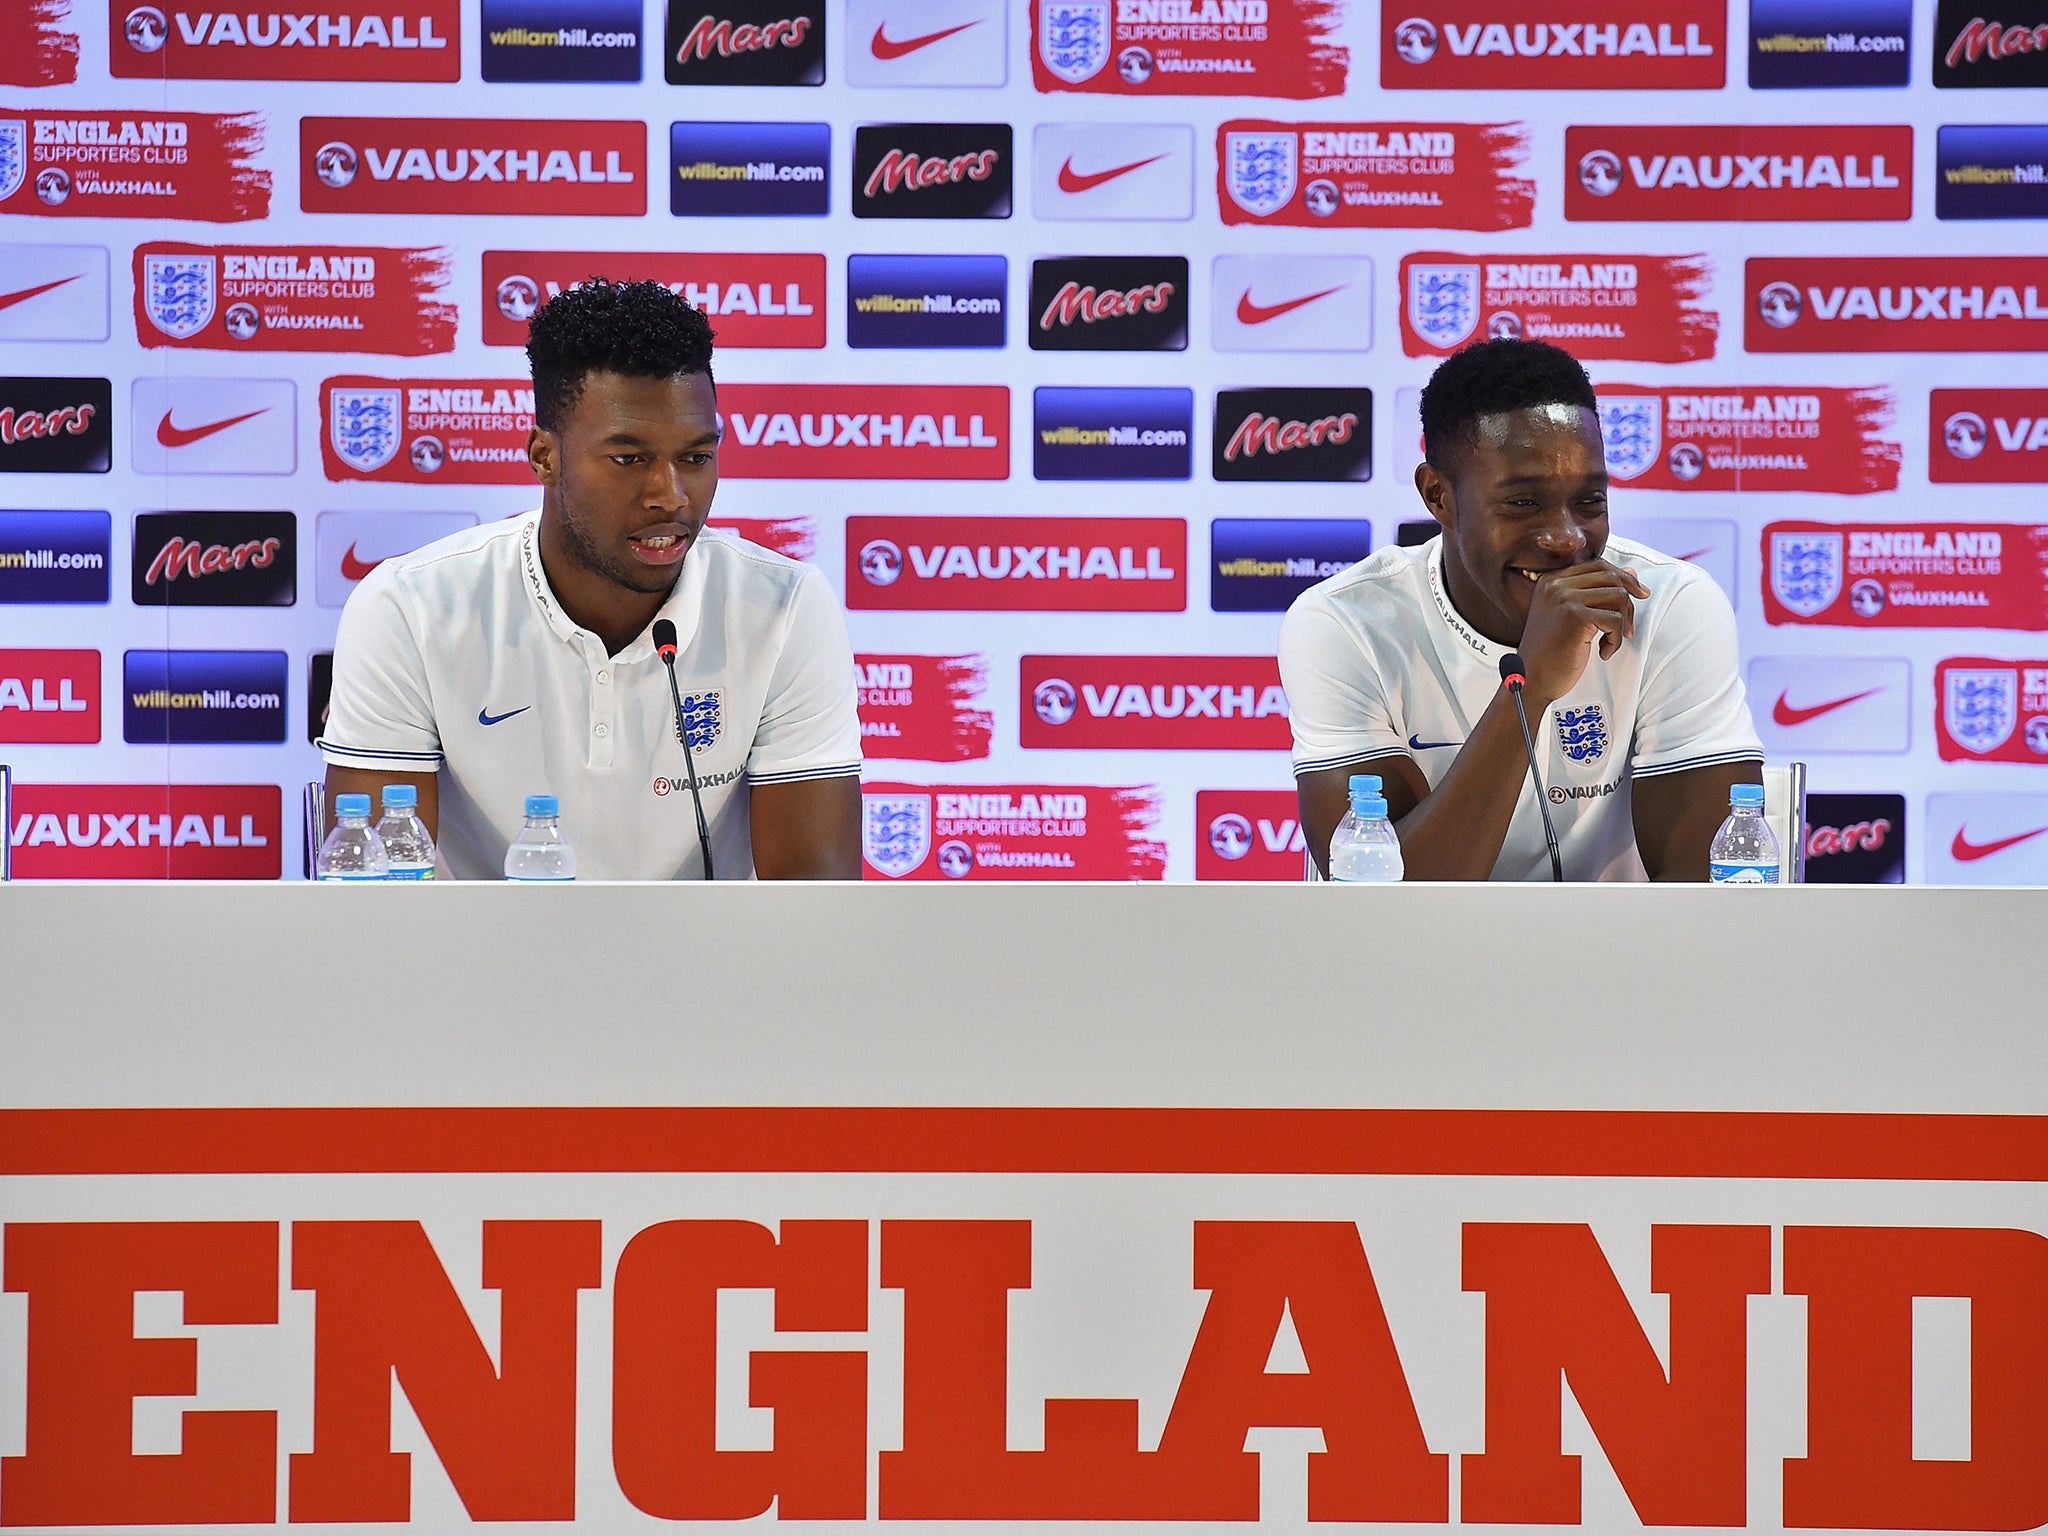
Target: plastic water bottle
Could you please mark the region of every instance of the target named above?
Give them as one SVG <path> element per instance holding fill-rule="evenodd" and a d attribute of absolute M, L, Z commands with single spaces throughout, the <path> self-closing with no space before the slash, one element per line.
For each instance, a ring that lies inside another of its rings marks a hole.
<path fill-rule="evenodd" d="M 1382 782 L 1380 776 L 1359 774 L 1349 778 L 1350 809 L 1334 833 L 1329 852 L 1329 880 L 1339 883 L 1395 883 L 1403 879 L 1403 862 L 1397 835 L 1387 818 L 1388 804 L 1381 794 Z"/>
<path fill-rule="evenodd" d="M 1710 877 L 1713 883 L 1754 885 L 1780 883 L 1781 852 L 1776 837 L 1763 816 L 1765 793 L 1762 785 L 1738 784 L 1730 788 L 1730 812 L 1710 846 Z"/>
<path fill-rule="evenodd" d="M 435 847 L 417 812 L 417 789 L 410 785 L 388 785 L 381 794 L 383 815 L 375 831 L 386 849 L 390 866 L 388 878 L 395 880 L 421 881 L 435 879 Z"/>
<path fill-rule="evenodd" d="M 552 795 L 528 795 L 525 804 L 525 824 L 519 836 L 508 849 L 505 864 L 505 879 L 513 881 L 572 881 L 575 877 L 575 854 L 560 832 L 558 798 Z"/>
<path fill-rule="evenodd" d="M 317 879 L 323 881 L 369 881 L 389 879 L 390 861 L 382 841 L 369 823 L 372 802 L 367 794 L 339 794 L 333 798 L 337 822 L 321 847 L 316 868 Z"/>

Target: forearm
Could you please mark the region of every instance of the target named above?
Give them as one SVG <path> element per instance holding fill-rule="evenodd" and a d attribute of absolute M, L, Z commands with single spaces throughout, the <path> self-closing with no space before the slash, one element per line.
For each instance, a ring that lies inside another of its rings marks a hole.
<path fill-rule="evenodd" d="M 1406 878 L 1417 880 L 1488 880 L 1496 864 L 1528 774 L 1527 756 L 1513 700 L 1504 690 L 1494 696 L 1444 777 L 1409 814 L 1397 823 Z M 1548 702 L 1526 700 L 1532 720 L 1539 719 Z"/>

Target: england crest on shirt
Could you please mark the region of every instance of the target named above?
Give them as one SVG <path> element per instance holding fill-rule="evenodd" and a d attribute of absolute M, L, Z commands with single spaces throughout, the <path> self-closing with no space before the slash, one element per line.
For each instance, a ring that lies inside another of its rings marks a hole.
<path fill-rule="evenodd" d="M 1842 588 L 1844 539 L 1842 533 L 1772 533 L 1770 543 L 1770 578 L 1775 596 L 1790 611 L 1805 618 L 1826 610 L 1839 597 Z"/>
<path fill-rule="evenodd" d="M 1633 480 L 1657 462 L 1661 446 L 1661 398 L 1656 396 L 1600 397 L 1598 407 L 1608 473 L 1616 480 Z"/>
<path fill-rule="evenodd" d="M 1608 749 L 1610 737 L 1601 706 L 1596 703 L 1572 709 L 1560 709 L 1555 713 L 1556 727 L 1561 747 L 1568 759 L 1576 763 L 1589 763 L 1598 761 Z"/>
<path fill-rule="evenodd" d="M 863 794 L 862 848 L 867 862 L 887 877 L 897 878 L 921 866 L 931 846 L 932 806 L 929 796 Z"/>
<path fill-rule="evenodd" d="M 359 472 L 370 473 L 393 460 L 399 448 L 401 392 L 394 389 L 334 389 L 330 404 L 330 436 L 336 455 Z"/>
<path fill-rule="evenodd" d="M 25 178 L 26 158 L 26 124 L 19 120 L 0 121 L 0 200 L 5 200 L 19 190 Z"/>
<path fill-rule="evenodd" d="M 1233 131 L 1224 136 L 1225 183 L 1233 202 L 1247 213 L 1262 218 L 1282 209 L 1291 199 L 1296 188 L 1298 137 L 1292 132 L 1266 133 Z"/>
<path fill-rule="evenodd" d="M 1956 669 L 1947 670 L 1944 680 L 1943 717 L 1947 732 L 1958 744 L 1973 752 L 1988 753 L 2000 747 L 2011 735 L 2017 723 L 2019 677 L 2015 669 Z"/>
<path fill-rule="evenodd" d="M 706 690 L 681 694 L 679 709 L 679 731 L 686 733 L 688 742 L 693 752 L 707 751 L 716 743 L 722 732 L 722 690 Z"/>
<path fill-rule="evenodd" d="M 149 256 L 144 257 L 144 286 L 143 297 L 145 312 L 158 330 L 172 339 L 185 339 L 203 330 L 216 312 L 216 259 L 212 256 Z"/>
<path fill-rule="evenodd" d="M 1070 84 L 1080 84 L 1097 74 L 1108 60 L 1110 49 L 1110 0 L 1039 0 L 1039 55 L 1049 72 Z"/>
<path fill-rule="evenodd" d="M 1476 263 L 1452 266 L 1422 265 L 1410 267 L 1407 299 L 1409 320 L 1420 337 L 1434 347 L 1453 348 L 1475 333 L 1479 317 L 1480 268 Z"/>

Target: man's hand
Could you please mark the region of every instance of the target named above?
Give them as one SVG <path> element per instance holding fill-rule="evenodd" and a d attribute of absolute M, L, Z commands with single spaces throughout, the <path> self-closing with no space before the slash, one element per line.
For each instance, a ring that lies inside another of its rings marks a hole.
<path fill-rule="evenodd" d="M 1545 705 L 1569 694 L 1581 679 L 1590 659 L 1591 643 L 1597 635 L 1601 659 L 1609 659 L 1634 631 L 1634 602 L 1650 595 L 1634 571 L 1599 558 L 1538 577 L 1520 650 L 1528 671 L 1528 691 Z"/>

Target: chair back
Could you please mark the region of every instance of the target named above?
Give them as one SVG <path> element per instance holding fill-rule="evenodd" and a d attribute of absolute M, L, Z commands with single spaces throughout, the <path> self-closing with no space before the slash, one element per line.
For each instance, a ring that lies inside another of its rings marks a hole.
<path fill-rule="evenodd" d="M 1765 792 L 1765 817 L 1778 841 L 1781 851 L 1780 884 L 1804 883 L 1805 853 L 1806 763 L 1795 761 L 1783 764 L 1764 766 L 1759 773 Z"/>

